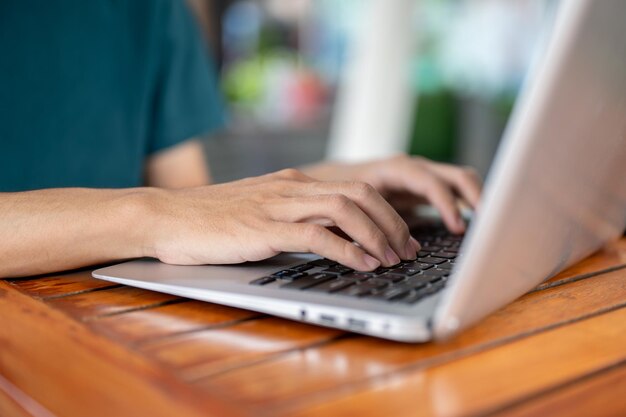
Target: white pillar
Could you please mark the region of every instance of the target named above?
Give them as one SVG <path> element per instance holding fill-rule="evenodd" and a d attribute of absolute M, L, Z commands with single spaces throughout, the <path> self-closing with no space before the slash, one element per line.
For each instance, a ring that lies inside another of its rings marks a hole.
<path fill-rule="evenodd" d="M 387 156 L 407 150 L 415 101 L 415 93 L 411 85 L 411 71 L 415 50 L 415 41 L 413 23 L 414 12 L 416 4 L 416 0 L 367 0 L 367 9 L 364 14 L 364 19 L 353 39 L 346 67 L 340 84 L 327 155 L 329 159 L 348 161 L 360 161 Z"/>

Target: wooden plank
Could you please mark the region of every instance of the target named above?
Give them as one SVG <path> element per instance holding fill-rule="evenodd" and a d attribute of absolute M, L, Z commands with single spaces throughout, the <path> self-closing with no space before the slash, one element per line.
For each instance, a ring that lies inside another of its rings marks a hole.
<path fill-rule="evenodd" d="M 159 305 L 166 302 L 171 302 L 175 300 L 184 300 L 176 296 L 125 286 L 116 288 L 93 292 L 84 293 L 56 299 L 47 300 L 46 302 L 53 307 L 63 311 L 76 318 L 83 319 L 89 319 L 101 316 L 121 313 Z"/>
<path fill-rule="evenodd" d="M 233 401 L 259 406 L 285 406 L 288 402 L 301 404 L 331 398 L 356 384 L 367 384 L 371 379 L 409 367 L 426 366 L 447 361 L 513 340 L 538 331 L 585 317 L 626 303 L 626 271 L 622 270 L 554 288 L 529 294 L 492 315 L 477 326 L 462 333 L 457 337 L 445 343 L 432 343 L 417 345 L 396 343 L 373 338 L 350 338 L 317 348 L 291 352 L 273 360 L 246 367 L 211 378 L 204 378 L 195 383 L 210 391 L 217 389 Z"/>
<path fill-rule="evenodd" d="M 584 278 L 592 274 L 597 274 L 606 271 L 626 266 L 626 238 L 621 240 L 607 244 L 604 248 L 587 258 L 570 267 L 538 286 L 538 289 L 543 289 L 548 287 L 562 284 L 577 279 Z"/>
<path fill-rule="evenodd" d="M 105 317 L 89 321 L 89 326 L 102 334 L 127 344 L 135 345 L 157 339 L 169 337 L 180 334 L 232 324 L 260 316 L 258 313 L 214 304 L 196 301 L 191 301 L 182 303 L 172 304 Z"/>
<path fill-rule="evenodd" d="M 586 378 L 574 384 L 569 384 L 562 388 L 528 401 L 523 402 L 514 408 L 508 408 L 495 415 L 505 417 L 524 417 L 539 416 L 562 417 L 621 417 L 626 416 L 626 364 L 618 366 L 591 378 Z"/>
<path fill-rule="evenodd" d="M 0 416 L 5 417 L 56 417 L 10 382 L 0 375 Z"/>
<path fill-rule="evenodd" d="M 96 334 L 80 323 L 40 301 L 23 294 L 5 282 L 0 281 L 0 315 L 2 322 L 0 329 L 0 374 L 25 393 L 51 412 L 65 417 L 154 416 L 168 417 L 173 416 L 199 417 L 204 416 L 244 416 L 235 405 L 225 403 L 210 393 L 201 393 L 175 379 L 163 369 L 132 351 L 127 350 Z"/>
<path fill-rule="evenodd" d="M 10 283 L 23 292 L 32 296 L 42 298 L 58 297 L 90 291 L 97 289 L 116 287 L 120 285 L 109 282 L 92 278 L 90 272 L 85 271 L 64 275 L 25 280 L 15 280 Z"/>
<path fill-rule="evenodd" d="M 464 416 L 488 413 L 506 404 L 517 402 L 570 381 L 612 366 L 626 358 L 626 308 L 617 310 L 536 335 L 439 366 L 416 370 L 402 374 L 394 374 L 372 381 L 366 389 L 323 404 L 298 410 L 289 410 L 288 416 L 379 416 L 384 403 L 385 414 L 399 417 L 408 416 Z"/>
<path fill-rule="evenodd" d="M 0 389 L 0 416 L 7 417 L 41 417 L 29 413 L 26 409 L 9 397 Z M 51 415 L 50 417 L 55 417 Z"/>
<path fill-rule="evenodd" d="M 326 342 L 342 334 L 339 330 L 323 328 L 276 318 L 266 318 L 240 323 L 229 327 L 196 332 L 140 346 L 141 351 L 170 366 L 187 381 L 221 372 L 264 359 L 280 353 Z"/>

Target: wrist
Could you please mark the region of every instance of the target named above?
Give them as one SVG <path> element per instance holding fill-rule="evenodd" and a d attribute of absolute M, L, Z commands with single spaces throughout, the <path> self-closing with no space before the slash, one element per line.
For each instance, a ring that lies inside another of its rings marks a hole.
<path fill-rule="evenodd" d="M 121 251 L 116 255 L 120 258 L 130 258 L 155 257 L 157 242 L 159 218 L 167 190 L 145 187 L 126 190 L 114 202 L 115 207 L 113 211 L 118 219 L 116 229 L 118 233 L 117 248 Z"/>

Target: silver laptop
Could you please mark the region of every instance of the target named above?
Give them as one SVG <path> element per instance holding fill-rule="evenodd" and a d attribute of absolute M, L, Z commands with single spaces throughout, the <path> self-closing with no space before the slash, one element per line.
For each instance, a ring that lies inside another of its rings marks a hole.
<path fill-rule="evenodd" d="M 623 29 L 626 7 L 624 0 L 579 0 L 562 2 L 551 40 L 543 60 L 530 77 L 513 115 L 486 184 L 481 208 L 464 238 L 450 235 L 435 226 L 419 227 L 413 231 L 424 245 L 418 260 L 364 274 L 310 254 L 284 254 L 262 262 L 228 266 L 172 266 L 153 260 L 137 260 L 97 270 L 94 277 L 118 283 L 251 310 L 400 341 L 417 342 L 446 338 L 471 325 L 622 234 L 626 225 L 626 33 Z"/>

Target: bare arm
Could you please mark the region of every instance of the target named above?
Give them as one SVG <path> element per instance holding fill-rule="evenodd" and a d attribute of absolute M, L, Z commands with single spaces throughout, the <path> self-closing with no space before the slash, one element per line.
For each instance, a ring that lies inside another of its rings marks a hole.
<path fill-rule="evenodd" d="M 24 276 L 78 267 L 101 262 L 142 256 L 144 251 L 142 228 L 136 227 L 146 220 L 141 214 L 140 199 L 141 189 L 113 190 L 69 189 L 42 190 L 16 193 L 0 193 L 0 277 Z"/>
<path fill-rule="evenodd" d="M 293 169 L 219 185 L 185 187 L 206 182 L 201 170 L 193 169 L 194 164 L 178 169 L 187 160 L 180 155 L 198 155 L 198 148 L 184 144 L 172 153 L 156 156 L 148 168 L 148 182 L 164 188 L 140 188 L 119 190 L 55 189 L 16 193 L 0 193 L 0 277 L 32 275 L 117 260 L 147 256 L 174 264 L 234 263 L 264 259 L 281 252 L 313 252 L 359 270 L 371 270 L 381 265 L 391 266 L 403 259 L 414 259 L 419 246 L 398 214 L 376 189 L 419 192 L 438 182 L 424 175 L 421 182 L 416 174 L 425 169 L 422 162 L 416 167 L 411 159 L 403 158 L 369 164 L 345 166 L 319 166 L 313 170 L 318 177 L 326 176 L 345 181 L 319 181 Z M 461 186 L 465 174 L 458 176 L 458 170 L 448 171 L 448 166 L 428 166 L 428 169 L 443 170 L 437 174 L 449 177 L 450 184 L 469 200 L 478 189 L 474 186 Z M 350 239 L 344 239 L 328 230 L 329 226 L 338 226 Z"/>
<path fill-rule="evenodd" d="M 78 267 L 96 263 L 143 256 L 147 254 L 144 228 L 148 220 L 145 216 L 147 189 L 105 190 L 81 189 L 50 189 L 18 193 L 0 193 L 0 247 L 0 277 L 36 274 Z M 180 188 L 206 185 L 210 183 L 210 173 L 205 161 L 201 144 L 198 140 L 190 140 L 158 153 L 149 158 L 146 164 L 145 173 L 147 185 L 166 188 Z"/>
<path fill-rule="evenodd" d="M 23 276 L 79 267 L 102 262 L 147 256 L 172 264 L 219 264 L 261 260 L 283 252 L 314 252 L 359 270 L 371 270 L 381 265 L 391 266 L 403 259 L 414 259 L 419 246 L 410 236 L 407 226 L 389 204 L 368 184 L 353 182 L 319 182 L 293 169 L 225 184 L 178 189 L 142 188 L 120 190 L 58 189 L 0 194 L 0 277 Z M 328 226 L 338 226 L 351 239 L 343 239 L 329 230 Z"/>

